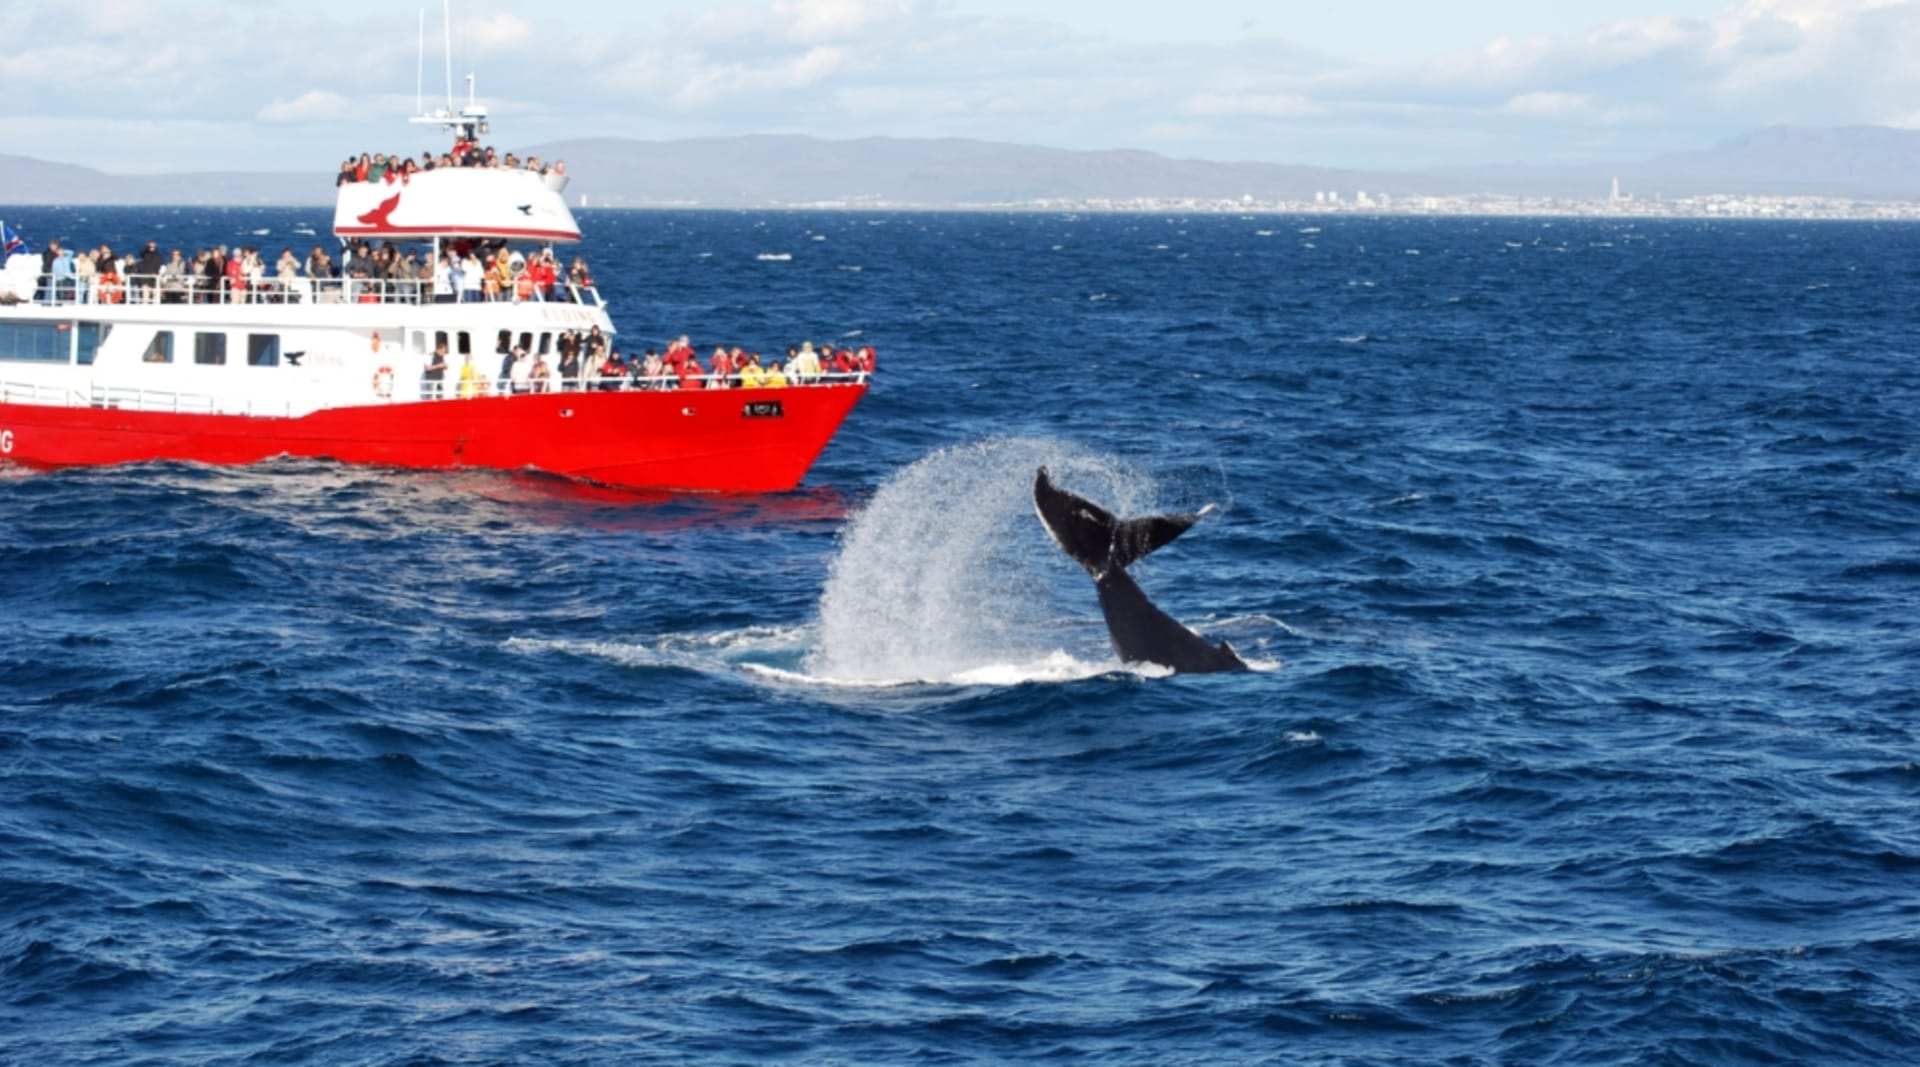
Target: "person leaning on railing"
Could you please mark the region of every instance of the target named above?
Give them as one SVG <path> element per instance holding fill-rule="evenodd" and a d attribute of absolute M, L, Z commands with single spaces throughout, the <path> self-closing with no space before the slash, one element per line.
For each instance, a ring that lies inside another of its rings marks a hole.
<path fill-rule="evenodd" d="M 144 244 L 141 252 L 130 269 L 137 300 L 141 303 L 153 303 L 156 299 L 156 287 L 164 263 L 156 241 L 150 240 Z"/>
<path fill-rule="evenodd" d="M 169 257 L 157 272 L 161 302 L 171 304 L 178 304 L 186 302 L 191 283 L 187 264 L 180 249 L 176 248 L 170 251 Z"/>

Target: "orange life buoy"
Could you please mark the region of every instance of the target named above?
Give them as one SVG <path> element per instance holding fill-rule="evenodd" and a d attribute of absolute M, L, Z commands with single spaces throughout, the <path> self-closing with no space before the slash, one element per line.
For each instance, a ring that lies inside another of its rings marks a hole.
<path fill-rule="evenodd" d="M 376 370 L 372 379 L 372 385 L 374 393 L 381 398 L 390 398 L 392 394 L 394 375 L 391 367 L 383 365 Z"/>
<path fill-rule="evenodd" d="M 123 292 L 118 274 L 106 274 L 99 277 L 97 284 L 97 291 L 99 302 L 105 304 L 119 304 L 123 298 Z"/>

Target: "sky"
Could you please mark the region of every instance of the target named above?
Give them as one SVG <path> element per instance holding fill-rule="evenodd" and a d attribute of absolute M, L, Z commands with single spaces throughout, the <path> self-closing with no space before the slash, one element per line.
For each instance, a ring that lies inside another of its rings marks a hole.
<path fill-rule="evenodd" d="M 1920 127 L 1920 0 L 1177 0 L 519 0 L 407 4 L 384 0 L 7 0 L 0 13 L 0 153 L 88 166 L 114 174 L 331 169 L 363 149 L 416 153 L 439 136 L 407 125 L 424 83 L 428 107 L 447 101 L 448 39 L 457 98 L 470 71 L 502 149 L 588 136 L 655 140 L 793 133 L 831 139 L 957 137 L 1084 150 L 1137 149 L 1183 158 L 1402 170 L 1454 165 L 1623 161 L 1704 147 L 1768 125 Z"/>

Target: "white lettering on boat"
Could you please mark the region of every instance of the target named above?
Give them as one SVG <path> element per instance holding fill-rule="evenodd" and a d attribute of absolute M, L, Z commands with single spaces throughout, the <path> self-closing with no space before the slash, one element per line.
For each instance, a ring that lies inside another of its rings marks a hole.
<path fill-rule="evenodd" d="M 0 454 L 8 454 L 13 450 L 14 438 L 13 430 L 8 429 L 6 430 L 0 430 Z"/>

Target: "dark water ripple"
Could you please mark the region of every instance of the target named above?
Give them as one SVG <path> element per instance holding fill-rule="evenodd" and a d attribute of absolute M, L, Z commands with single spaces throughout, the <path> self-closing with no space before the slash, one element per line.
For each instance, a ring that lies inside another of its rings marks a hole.
<path fill-rule="evenodd" d="M 800 492 L 770 499 L 659 499 L 523 476 L 373 472 L 286 461 L 238 471 L 175 465 L 0 477 L 0 1062 L 131 1063 L 1792 1063 L 1905 1062 L 1920 1043 L 1919 641 L 1912 608 L 1920 566 L 1920 374 L 1914 331 L 1920 229 L 1868 224 L 589 212 L 589 249 L 628 336 L 757 345 L 855 335 L 879 345 L 884 375 Z M 1031 522 L 1023 482 L 1044 461 L 1125 510 L 1222 502 L 1225 512 L 1136 570 L 1158 602 L 1269 668 L 1238 678 L 1146 678 L 1111 664 L 1086 581 Z M 40 240 L 306 243 L 316 212 L 59 209 L 7 217 Z"/>

